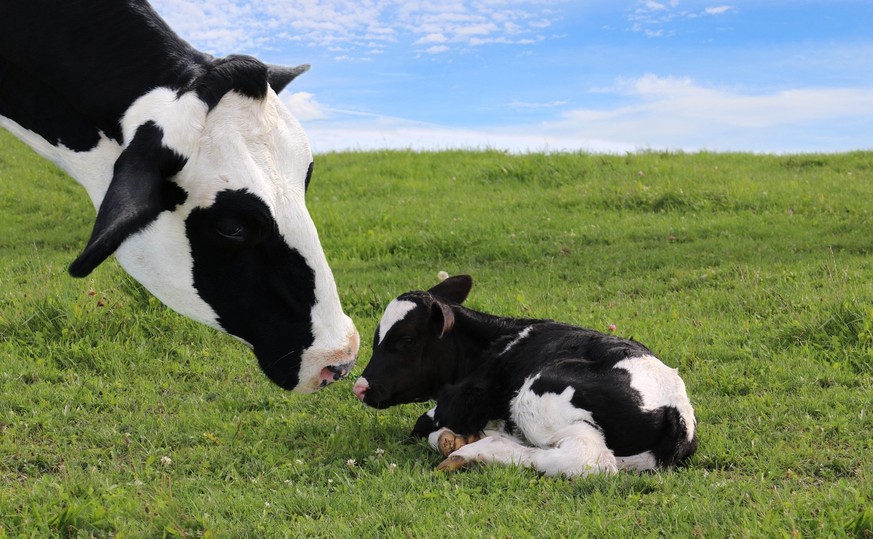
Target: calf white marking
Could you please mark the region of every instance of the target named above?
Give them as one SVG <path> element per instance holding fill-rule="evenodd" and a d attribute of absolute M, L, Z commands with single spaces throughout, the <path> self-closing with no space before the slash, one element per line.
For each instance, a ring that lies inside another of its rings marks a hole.
<path fill-rule="evenodd" d="M 694 437 L 695 427 L 694 413 L 687 395 L 684 382 L 678 374 L 678 370 L 668 367 L 655 357 L 648 356 L 629 358 L 616 363 L 614 367 L 626 370 L 631 376 L 630 386 L 639 393 L 642 399 L 642 409 L 646 411 L 654 410 L 666 406 L 676 407 L 684 421 L 689 442 Z"/>
<path fill-rule="evenodd" d="M 528 326 L 521 331 L 513 340 L 509 342 L 502 352 L 498 355 L 504 355 L 507 353 L 522 340 L 530 334 L 532 330 L 532 326 Z"/>
<path fill-rule="evenodd" d="M 415 308 L 417 304 L 411 301 L 405 300 L 399 300 L 395 299 L 387 306 L 379 325 L 379 344 L 383 341 L 386 335 L 395 324 L 403 319 L 411 310 Z M 374 346 L 378 344 L 374 342 Z"/>

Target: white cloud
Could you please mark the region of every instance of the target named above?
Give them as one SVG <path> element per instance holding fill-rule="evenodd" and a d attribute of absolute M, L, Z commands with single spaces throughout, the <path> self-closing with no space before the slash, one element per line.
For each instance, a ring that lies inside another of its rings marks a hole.
<path fill-rule="evenodd" d="M 284 103 L 295 117 L 302 122 L 327 119 L 329 115 L 326 109 L 314 99 L 314 94 L 307 92 L 302 92 L 288 93 L 286 92 L 282 94 Z"/>
<path fill-rule="evenodd" d="M 720 5 L 722 6 L 709 7 L 704 10 L 705 14 L 710 15 L 718 15 L 723 14 L 733 9 L 733 7 L 728 5 Z"/>
<path fill-rule="evenodd" d="M 732 5 L 719 5 L 702 8 L 702 12 L 699 8 L 692 9 L 681 7 L 677 0 L 672 0 L 666 3 L 649 0 L 637 0 L 636 8 L 628 13 L 627 19 L 631 25 L 629 29 L 634 32 L 640 32 L 651 38 L 677 35 L 677 31 L 673 28 L 677 22 L 698 20 L 705 15 L 715 16 L 724 14 L 734 10 Z"/>
<path fill-rule="evenodd" d="M 416 44 L 443 43 L 449 40 L 441 33 L 431 33 L 422 37 L 415 41 L 415 45 Z"/>
<path fill-rule="evenodd" d="M 511 107 L 523 109 L 538 109 L 562 107 L 570 103 L 568 100 L 557 100 L 559 101 L 554 101 L 539 103 L 534 103 L 514 101 L 508 104 Z"/>
<path fill-rule="evenodd" d="M 687 78 L 662 78 L 650 74 L 640 78 L 619 80 L 612 91 L 625 97 L 623 104 L 612 108 L 580 109 L 564 113 L 560 119 L 544 123 L 542 128 L 549 133 L 574 133 L 581 137 L 593 137 L 645 147 L 694 150 L 701 149 L 774 152 L 826 150 L 837 147 L 836 140 L 855 148 L 869 147 L 870 143 L 859 136 L 853 146 L 848 137 L 857 136 L 852 126 L 869 125 L 873 120 L 873 89 L 812 88 L 787 90 L 759 95 L 749 95 L 721 89 L 704 87 Z M 846 127 L 845 133 L 839 134 L 824 130 L 824 126 L 842 125 Z"/>
<path fill-rule="evenodd" d="M 444 45 L 438 45 L 427 48 L 424 52 L 431 54 L 437 54 L 445 52 L 449 50 L 449 47 Z"/>
<path fill-rule="evenodd" d="M 580 151 L 618 153 L 643 149 L 698 151 L 745 151 L 767 153 L 844 151 L 854 149 L 872 149 L 869 133 L 873 120 L 873 89 L 814 88 L 796 89 L 753 95 L 700 85 L 690 78 L 648 75 L 634 79 L 618 79 L 613 87 L 594 89 L 594 95 L 606 94 L 622 103 L 610 107 L 582 108 L 560 112 L 545 121 L 497 127 L 469 128 L 438 125 L 376 115 L 331 110 L 328 119 L 303 122 L 316 152 L 394 148 L 424 150 L 459 148 L 494 148 L 517 152 L 544 151 Z M 564 107 L 565 100 L 541 104 L 516 102 L 512 106 L 544 109 Z"/>
<path fill-rule="evenodd" d="M 443 44 L 451 49 L 469 47 L 473 39 L 486 39 L 488 43 L 532 44 L 539 40 L 510 40 L 507 36 L 521 36 L 549 26 L 559 16 L 548 7 L 568 0 L 443 0 L 439 2 L 417 0 L 280 0 L 153 0 L 153 5 L 175 30 L 197 47 L 212 53 L 222 55 L 237 52 L 255 52 L 279 46 L 283 40 L 324 48 L 346 46 L 350 59 L 367 53 L 366 48 L 383 48 L 393 44 L 413 43 L 418 45 L 436 43 Z"/>
<path fill-rule="evenodd" d="M 556 135 L 527 127 L 492 129 L 485 128 L 479 129 L 439 125 L 381 116 L 356 114 L 334 121 L 304 123 L 313 151 L 318 154 L 333 151 L 358 151 L 384 149 L 408 149 L 424 151 L 455 149 L 499 149 L 519 153 L 531 152 L 574 151 L 582 150 L 597 153 L 618 153 L 633 151 L 634 147 L 596 139 L 583 139 L 573 136 Z"/>

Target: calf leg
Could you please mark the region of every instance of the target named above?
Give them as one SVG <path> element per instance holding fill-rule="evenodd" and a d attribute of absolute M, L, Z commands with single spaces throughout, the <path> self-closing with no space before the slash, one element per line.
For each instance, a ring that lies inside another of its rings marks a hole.
<path fill-rule="evenodd" d="M 498 434 L 505 434 L 505 426 L 503 421 L 497 420 L 492 420 L 487 423 L 484 430 L 473 434 L 464 435 L 456 433 L 450 429 L 445 427 L 433 430 L 428 436 L 429 445 L 435 450 L 445 457 L 464 446 L 478 441 L 487 436 Z"/>
<path fill-rule="evenodd" d="M 535 468 L 546 475 L 553 476 L 564 475 L 568 477 L 583 476 L 599 473 L 615 473 L 618 469 L 616 458 L 611 450 L 607 447 L 603 436 L 599 429 L 586 422 L 581 422 L 561 430 L 557 443 L 551 447 L 540 449 L 534 455 L 533 464 Z"/>
<path fill-rule="evenodd" d="M 615 473 L 618 469 L 618 463 L 612 452 L 607 447 L 600 431 L 587 423 L 581 423 L 563 430 L 561 439 L 552 447 L 532 447 L 524 445 L 519 439 L 504 433 L 496 433 L 475 442 L 467 444 L 454 451 L 437 468 L 444 471 L 452 471 L 468 467 L 477 463 L 492 463 L 530 467 L 549 476 L 585 476 L 595 473 Z"/>
<path fill-rule="evenodd" d="M 437 466 L 438 471 L 454 471 L 480 463 L 494 463 L 508 465 L 532 466 L 531 453 L 536 449 L 524 445 L 520 440 L 503 432 L 495 432 L 471 443 L 466 444 L 449 454 L 446 459 Z"/>
<path fill-rule="evenodd" d="M 447 457 L 455 451 L 466 445 L 478 441 L 483 438 L 483 434 L 480 433 L 468 435 L 458 435 L 449 429 L 445 428 L 437 432 L 437 438 L 436 443 L 431 442 L 431 446 L 439 452 L 442 456 Z"/>
<path fill-rule="evenodd" d="M 616 464 L 619 470 L 638 471 L 648 471 L 658 469 L 657 461 L 654 454 L 651 451 L 647 451 L 636 455 L 621 457 L 616 457 Z"/>

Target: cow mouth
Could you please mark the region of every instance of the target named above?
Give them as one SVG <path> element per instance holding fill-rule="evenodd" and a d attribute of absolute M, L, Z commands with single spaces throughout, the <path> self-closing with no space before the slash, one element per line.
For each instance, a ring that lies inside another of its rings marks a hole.
<path fill-rule="evenodd" d="M 331 365 L 323 368 L 320 373 L 319 380 L 319 388 L 323 388 L 332 383 L 347 377 L 356 363 L 353 361 L 349 362 L 337 365 Z"/>

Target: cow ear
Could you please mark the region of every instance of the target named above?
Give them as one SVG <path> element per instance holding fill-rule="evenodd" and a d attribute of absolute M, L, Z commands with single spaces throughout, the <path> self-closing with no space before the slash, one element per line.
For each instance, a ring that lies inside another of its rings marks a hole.
<path fill-rule="evenodd" d="M 75 277 L 83 277 L 89 274 L 118 248 L 122 242 L 154 220 L 161 211 L 184 201 L 184 192 L 175 184 L 164 180 L 179 171 L 185 160 L 162 145 L 163 131 L 151 122 L 139 127 L 131 142 L 115 161 L 113 177 L 99 208 L 91 236 L 84 250 L 69 267 L 69 273 Z"/>
<path fill-rule="evenodd" d="M 268 65 L 268 77 L 269 83 L 274 92 L 278 94 L 292 81 L 298 76 L 309 70 L 311 66 L 308 64 L 303 64 L 295 67 L 289 67 L 274 65 Z"/>
<path fill-rule="evenodd" d="M 434 329 L 437 334 L 439 339 L 442 339 L 445 334 L 452 329 L 454 322 L 454 315 L 451 306 L 441 301 L 437 300 L 432 304 L 432 315 L 431 317 Z"/>
<path fill-rule="evenodd" d="M 449 277 L 429 290 L 430 294 L 456 304 L 462 304 L 467 297 L 472 287 L 473 283 L 472 277 L 468 275 L 458 275 Z"/>

